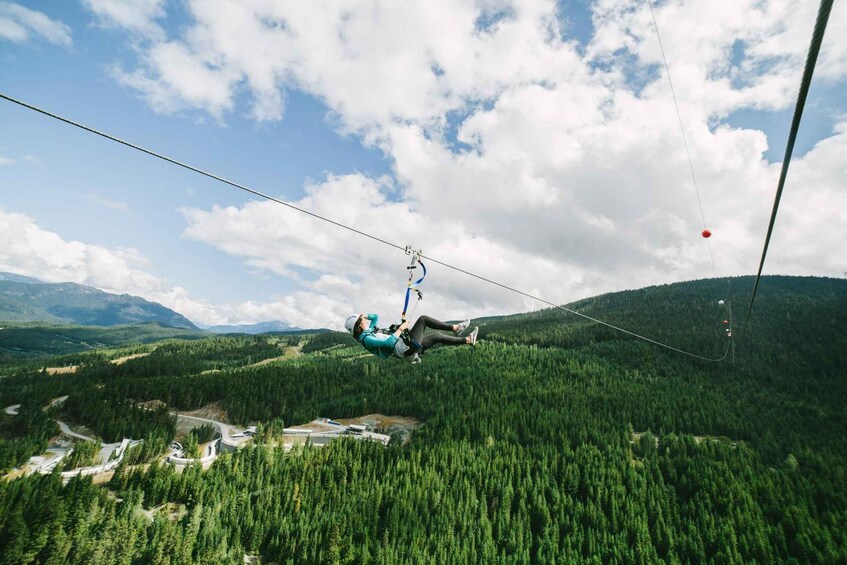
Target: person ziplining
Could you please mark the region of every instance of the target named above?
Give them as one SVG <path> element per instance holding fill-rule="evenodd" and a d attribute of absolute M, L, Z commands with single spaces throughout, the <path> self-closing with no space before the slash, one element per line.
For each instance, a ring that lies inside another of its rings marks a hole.
<path fill-rule="evenodd" d="M 479 327 L 474 327 L 470 333 L 462 338 L 461 334 L 470 326 L 470 319 L 454 324 L 446 323 L 429 316 L 422 315 L 409 330 L 409 323 L 405 321 L 398 325 L 383 329 L 377 327 L 378 315 L 361 313 L 349 316 L 345 321 L 345 327 L 362 346 L 370 353 L 384 359 L 394 357 L 416 363 L 421 361 L 420 356 L 433 346 L 439 344 L 450 346 L 476 345 Z M 436 332 L 426 333 L 426 329 L 449 331 L 455 335 Z"/>

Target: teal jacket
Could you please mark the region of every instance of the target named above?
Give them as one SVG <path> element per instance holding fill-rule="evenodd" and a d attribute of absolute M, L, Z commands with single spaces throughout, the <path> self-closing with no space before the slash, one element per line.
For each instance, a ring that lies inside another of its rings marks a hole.
<path fill-rule="evenodd" d="M 376 334 L 378 314 L 369 314 L 365 317 L 371 321 L 370 326 L 364 331 L 360 335 L 358 339 L 367 351 L 381 358 L 388 358 L 394 356 L 394 348 L 398 338 L 393 335 Z"/>

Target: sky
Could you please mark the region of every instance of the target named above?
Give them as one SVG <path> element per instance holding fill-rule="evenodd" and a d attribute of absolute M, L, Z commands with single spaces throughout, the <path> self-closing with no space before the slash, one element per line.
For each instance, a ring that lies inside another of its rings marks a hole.
<path fill-rule="evenodd" d="M 606 292 L 702 278 L 756 273 L 818 3 L 782 0 L 663 0 L 653 5 L 679 109 L 677 114 L 647 1 L 478 1 L 84 0 L 61 2 L 0 2 L 0 92 L 260 191 L 321 216 L 561 305 Z M 340 328 L 349 313 L 376 312 L 386 321 L 398 320 L 405 293 L 408 257 L 401 251 L 0 100 L 0 269 L 52 282 L 71 281 L 161 302 L 202 326 L 281 320 L 295 326 Z M 847 43 L 847 9 L 835 4 L 813 80 L 764 273 L 844 277 L 847 273 Z M 450 319 L 536 310 L 543 304 L 432 263 L 417 312 Z"/>

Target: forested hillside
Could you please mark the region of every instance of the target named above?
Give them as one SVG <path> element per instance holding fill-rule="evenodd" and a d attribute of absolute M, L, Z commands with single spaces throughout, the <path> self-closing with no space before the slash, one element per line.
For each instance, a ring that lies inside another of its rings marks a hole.
<path fill-rule="evenodd" d="M 33 360 L 31 365 L 42 365 L 56 363 L 49 356 L 70 354 L 106 348 L 153 342 L 170 338 L 197 339 L 204 336 L 203 332 L 153 323 L 109 327 L 111 328 L 60 325 L 37 323 L 0 322 L 2 329 L 0 333 L 0 365 L 17 363 L 27 359 Z"/>
<path fill-rule="evenodd" d="M 235 422 L 248 425 L 278 418 L 295 425 L 320 416 L 342 418 L 377 413 L 415 417 L 425 423 L 408 444 L 379 445 L 348 441 L 286 453 L 261 442 L 219 459 L 208 472 L 193 468 L 178 474 L 168 467 L 123 465 L 106 488 L 75 478 L 64 488 L 56 475 L 0 482 L 0 554 L 4 563 L 52 562 L 95 563 L 242 563 L 245 555 L 260 555 L 264 562 L 299 563 L 761 562 L 847 563 L 847 280 L 767 276 L 763 281 L 747 337 L 737 342 L 752 278 L 697 281 L 604 295 L 568 307 L 705 357 L 727 357 L 723 362 L 706 362 L 675 353 L 555 309 L 483 321 L 477 347 L 432 349 L 418 366 L 369 356 L 346 334 L 228 337 L 145 346 L 147 355 L 118 365 L 96 352 L 76 355 L 77 373 L 50 376 L 26 365 L 7 366 L 0 382 L 0 406 L 22 403 L 19 416 L 3 415 L 0 451 L 7 468 L 45 443 L 45 427 L 55 416 L 82 423 L 109 440 L 128 434 L 148 440 L 136 464 L 161 452 L 174 434 L 165 410 L 149 411 L 138 404 L 162 400 L 172 409 L 191 410 L 215 402 Z M 299 341 L 303 353 L 262 365 Z M 57 413 L 41 410 L 53 397 L 71 395 Z M 151 512 L 166 503 L 177 513 Z"/>

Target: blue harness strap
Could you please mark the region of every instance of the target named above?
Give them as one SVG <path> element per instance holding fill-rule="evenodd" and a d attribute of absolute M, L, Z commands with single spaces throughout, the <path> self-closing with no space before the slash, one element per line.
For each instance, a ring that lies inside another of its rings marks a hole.
<path fill-rule="evenodd" d="M 400 320 L 405 321 L 410 299 L 411 291 L 414 290 L 418 296 L 418 300 L 422 300 L 422 294 L 417 287 L 422 283 L 426 276 L 427 270 L 425 266 L 416 253 L 413 255 L 411 265 L 407 268 L 409 271 L 409 278 L 406 291 L 404 305 Z M 415 263 L 421 266 L 423 273 L 419 279 L 413 283 L 413 271 L 416 267 Z"/>

